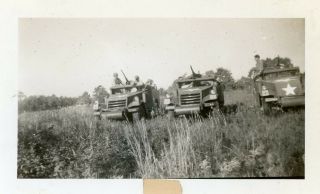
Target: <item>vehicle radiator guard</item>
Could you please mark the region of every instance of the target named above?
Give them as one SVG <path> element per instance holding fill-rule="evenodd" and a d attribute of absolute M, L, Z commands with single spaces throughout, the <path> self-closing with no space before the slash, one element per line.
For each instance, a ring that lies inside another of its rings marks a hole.
<path fill-rule="evenodd" d="M 118 99 L 116 100 L 109 100 L 108 103 L 108 107 L 109 109 L 116 108 L 122 108 L 126 107 L 126 99 Z"/>
<path fill-rule="evenodd" d="M 180 101 L 181 105 L 189 105 L 200 104 L 201 102 L 201 94 L 199 93 L 193 93 L 189 94 L 181 94 L 180 97 Z"/>

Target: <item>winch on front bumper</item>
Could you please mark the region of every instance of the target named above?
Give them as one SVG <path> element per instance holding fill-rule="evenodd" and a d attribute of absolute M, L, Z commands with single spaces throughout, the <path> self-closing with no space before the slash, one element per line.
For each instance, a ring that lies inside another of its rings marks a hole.
<path fill-rule="evenodd" d="M 279 103 L 280 103 L 282 107 L 286 107 L 299 106 L 304 106 L 305 104 L 305 96 L 293 96 L 291 97 L 283 97 L 279 99 Z"/>
<path fill-rule="evenodd" d="M 197 106 L 188 106 L 180 107 L 182 106 L 175 107 L 174 111 L 176 115 L 191 114 L 195 114 L 200 112 L 200 110 L 201 110 L 199 105 Z"/>

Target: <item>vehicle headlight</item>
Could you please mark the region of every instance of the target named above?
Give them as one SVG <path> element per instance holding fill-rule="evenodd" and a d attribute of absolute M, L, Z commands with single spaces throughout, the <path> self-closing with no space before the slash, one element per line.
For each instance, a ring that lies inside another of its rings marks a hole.
<path fill-rule="evenodd" d="M 93 107 L 94 110 L 99 110 L 99 102 L 97 101 L 95 101 Z"/>
<path fill-rule="evenodd" d="M 210 90 L 210 94 L 216 94 L 216 90 L 215 89 L 211 89 L 213 90 Z"/>
<path fill-rule="evenodd" d="M 164 98 L 164 105 L 167 105 L 171 103 L 171 102 L 170 98 L 166 98 L 165 100 Z"/>
<path fill-rule="evenodd" d="M 139 103 L 140 100 L 138 96 L 136 96 L 133 98 L 133 102 L 138 103 Z"/>
<path fill-rule="evenodd" d="M 262 88 L 261 96 L 268 96 L 269 94 L 269 92 L 266 86 L 263 85 Z"/>

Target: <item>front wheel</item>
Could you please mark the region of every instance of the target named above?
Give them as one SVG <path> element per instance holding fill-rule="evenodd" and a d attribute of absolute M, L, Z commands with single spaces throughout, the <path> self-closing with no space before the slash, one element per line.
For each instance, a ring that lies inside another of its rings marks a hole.
<path fill-rule="evenodd" d="M 144 120 L 146 113 L 144 107 L 140 107 L 138 111 L 137 112 L 133 112 L 132 114 L 132 118 L 134 122 L 141 120 Z"/>
<path fill-rule="evenodd" d="M 167 115 L 170 120 L 174 119 L 175 113 L 174 115 L 174 110 L 169 110 L 167 114 Z"/>
<path fill-rule="evenodd" d="M 262 98 L 260 99 L 261 101 L 262 106 L 261 104 L 262 108 L 262 109 L 264 113 L 264 114 L 269 115 L 271 112 L 272 108 L 271 104 L 265 101 L 266 100 Z"/>
<path fill-rule="evenodd" d="M 94 115 L 95 122 L 96 121 L 101 121 L 101 115 Z"/>
<path fill-rule="evenodd" d="M 258 93 L 256 88 L 253 88 L 253 94 L 255 101 L 255 103 L 256 107 L 260 107 L 261 105 L 261 103 L 263 99 L 262 100 L 259 93 Z"/>
<path fill-rule="evenodd" d="M 139 110 L 138 112 L 133 112 L 132 114 L 132 118 L 134 122 L 135 120 L 135 122 L 140 120 L 140 115 Z"/>

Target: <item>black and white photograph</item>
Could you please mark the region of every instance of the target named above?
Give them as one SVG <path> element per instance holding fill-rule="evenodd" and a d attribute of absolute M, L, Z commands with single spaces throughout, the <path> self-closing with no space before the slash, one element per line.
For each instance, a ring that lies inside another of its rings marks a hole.
<path fill-rule="evenodd" d="M 155 178 L 164 179 L 267 178 L 304 179 L 305 175 L 305 19 L 301 18 L 20 18 L 18 22 L 18 102 L 17 179 L 39 178 L 70 179 L 126 179 Z"/>

